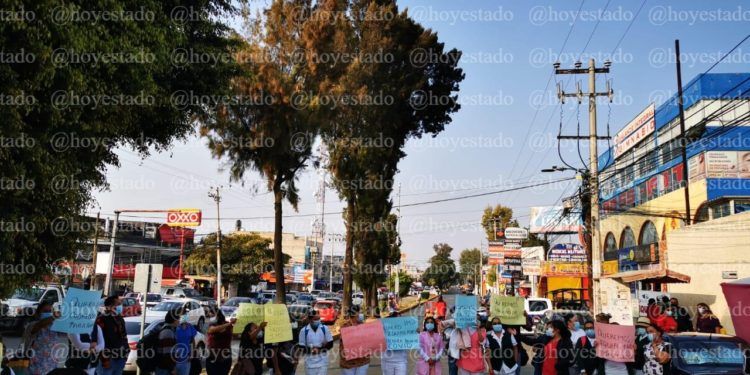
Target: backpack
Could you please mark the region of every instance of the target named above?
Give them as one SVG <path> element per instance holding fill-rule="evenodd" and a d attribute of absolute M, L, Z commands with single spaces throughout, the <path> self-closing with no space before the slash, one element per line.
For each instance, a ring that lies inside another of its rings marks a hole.
<path fill-rule="evenodd" d="M 163 328 L 153 330 L 140 339 L 137 345 L 137 358 L 136 363 L 141 372 L 149 373 L 155 371 L 160 361 L 159 348 L 159 336 L 162 331 L 168 327 L 161 327 Z"/>

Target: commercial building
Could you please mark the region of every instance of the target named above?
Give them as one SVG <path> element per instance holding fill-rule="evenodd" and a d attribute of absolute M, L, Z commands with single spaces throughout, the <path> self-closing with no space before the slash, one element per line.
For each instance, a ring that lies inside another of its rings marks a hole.
<path fill-rule="evenodd" d="M 683 167 L 678 99 L 675 95 L 659 106 L 651 104 L 614 136 L 612 146 L 599 156 L 601 213 L 598 239 L 602 255 L 599 301 L 603 311 L 615 314 L 614 320 L 623 323 L 645 313 L 642 299 L 638 302 L 638 295 L 645 291 L 668 293 L 680 299 L 684 307 L 703 301 L 708 304 L 728 331 L 732 332 L 732 325 L 720 285 L 722 281 L 750 276 L 750 235 L 747 229 L 750 217 L 750 184 L 750 74 L 722 74 L 699 75 L 684 86 L 684 119 L 688 172 L 686 177 Z M 686 226 L 686 185 L 689 191 L 691 226 Z"/>

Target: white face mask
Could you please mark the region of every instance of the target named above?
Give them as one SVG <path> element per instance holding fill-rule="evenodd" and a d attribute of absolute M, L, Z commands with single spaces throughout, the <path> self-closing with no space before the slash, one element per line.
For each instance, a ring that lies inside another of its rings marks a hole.
<path fill-rule="evenodd" d="M 706 311 L 707 310 L 703 307 L 699 307 L 698 310 L 698 311 L 700 314 L 704 314 Z"/>

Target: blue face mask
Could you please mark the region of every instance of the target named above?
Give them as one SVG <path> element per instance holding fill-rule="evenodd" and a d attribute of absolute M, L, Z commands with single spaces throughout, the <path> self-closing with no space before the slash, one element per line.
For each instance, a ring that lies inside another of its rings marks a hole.
<path fill-rule="evenodd" d="M 425 330 L 430 332 L 434 330 L 435 326 L 434 323 L 426 323 L 425 326 Z"/>
<path fill-rule="evenodd" d="M 637 335 L 643 337 L 644 335 L 645 337 L 647 333 L 645 328 L 638 327 L 636 331 Z"/>
<path fill-rule="evenodd" d="M 358 321 L 361 323 L 365 321 L 365 317 L 364 314 L 359 314 L 358 317 Z"/>
<path fill-rule="evenodd" d="M 648 333 L 647 336 L 646 336 L 649 342 L 653 342 L 654 339 L 654 335 L 652 333 Z"/>
<path fill-rule="evenodd" d="M 578 330 L 582 328 L 581 327 L 580 322 L 576 321 L 574 324 L 574 330 Z"/>
<path fill-rule="evenodd" d="M 118 315 L 122 315 L 123 311 L 123 309 L 122 305 L 119 305 L 115 307 L 115 311 Z"/>
<path fill-rule="evenodd" d="M 45 319 L 49 318 L 53 316 L 52 312 L 43 312 L 39 314 L 40 319 Z"/>
<path fill-rule="evenodd" d="M 502 331 L 503 328 L 502 324 L 493 324 L 492 327 L 493 331 L 498 333 Z"/>
<path fill-rule="evenodd" d="M 554 330 L 551 328 L 547 328 L 546 333 L 545 331 L 546 336 L 551 337 L 555 336 L 554 335 Z"/>
<path fill-rule="evenodd" d="M 590 338 L 595 338 L 595 330 L 593 329 L 586 329 L 585 332 L 586 332 L 586 336 Z"/>
<path fill-rule="evenodd" d="M 310 325 L 313 329 L 317 329 L 320 323 L 319 321 L 312 321 L 311 320 Z"/>

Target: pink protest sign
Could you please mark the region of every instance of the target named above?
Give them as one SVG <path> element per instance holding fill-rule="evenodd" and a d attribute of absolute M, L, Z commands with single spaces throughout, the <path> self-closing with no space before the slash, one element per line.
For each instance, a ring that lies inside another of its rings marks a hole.
<path fill-rule="evenodd" d="M 747 341 L 750 340 L 750 296 L 750 278 L 728 283 L 722 283 L 721 285 L 730 313 L 734 327 L 736 336 L 737 336 Z"/>
<path fill-rule="evenodd" d="M 596 339 L 596 353 L 598 357 L 617 362 L 634 362 L 635 333 L 635 327 L 631 326 L 624 326 L 611 324 L 595 323 Z"/>
<path fill-rule="evenodd" d="M 342 353 L 345 359 L 361 358 L 386 350 L 386 343 L 383 325 L 379 320 L 371 323 L 362 324 L 355 326 L 345 327 L 341 329 Z"/>

